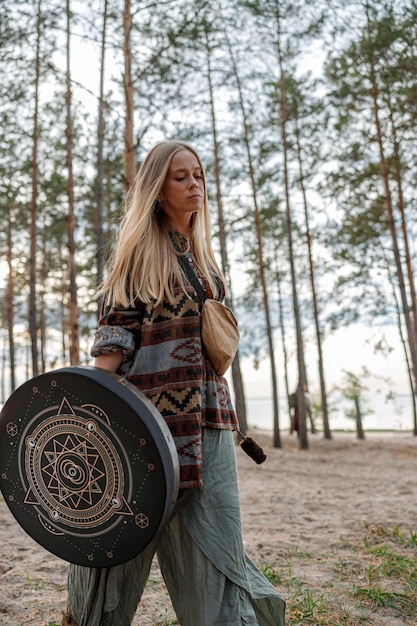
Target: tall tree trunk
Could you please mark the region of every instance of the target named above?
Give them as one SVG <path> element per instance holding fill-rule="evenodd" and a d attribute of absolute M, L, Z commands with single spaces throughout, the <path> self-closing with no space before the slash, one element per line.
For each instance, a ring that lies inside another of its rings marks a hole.
<path fill-rule="evenodd" d="M 132 23 L 131 4 L 130 0 L 124 0 L 123 27 L 123 42 L 124 64 L 124 72 L 123 79 L 125 98 L 125 117 L 124 140 L 124 182 L 126 191 L 131 187 L 136 173 L 136 148 L 134 138 L 134 90 L 132 76 L 132 62 L 131 39 Z"/>
<path fill-rule="evenodd" d="M 228 290 L 226 294 L 226 303 L 233 311 L 233 299 L 230 276 L 230 269 L 227 251 L 227 237 L 224 219 L 222 194 L 221 189 L 219 147 L 217 135 L 217 128 L 214 102 L 213 87 L 211 65 L 211 51 L 209 43 L 207 31 L 205 32 L 206 38 L 207 72 L 210 106 L 212 127 L 214 160 L 214 174 L 216 189 L 216 198 L 218 213 L 218 235 L 220 243 L 220 249 L 222 269 L 228 284 Z M 232 376 L 235 399 L 235 406 L 236 412 L 239 422 L 241 432 L 246 435 L 247 429 L 247 415 L 243 380 L 238 352 L 232 364 Z"/>
<path fill-rule="evenodd" d="M 355 413 L 356 428 L 357 434 L 357 438 L 361 440 L 365 439 L 365 436 L 362 423 L 362 418 L 360 408 L 359 399 L 354 397 Z"/>
<path fill-rule="evenodd" d="M 96 231 L 96 285 L 97 287 L 103 282 L 104 266 L 104 234 L 103 230 L 104 208 L 104 140 L 105 132 L 104 109 L 104 86 L 105 64 L 105 57 L 107 26 L 108 0 L 104 0 L 100 60 L 99 91 L 98 118 L 97 137 L 97 167 L 95 191 L 96 209 L 96 217 L 95 221 Z M 98 307 L 101 307 L 99 302 Z"/>
<path fill-rule="evenodd" d="M 40 313 L 39 320 L 40 350 L 40 359 L 41 371 L 43 374 L 46 370 L 47 364 L 47 351 L 46 342 L 47 344 L 46 309 L 47 304 L 45 296 L 47 292 L 46 288 L 49 270 L 48 255 L 48 243 L 47 239 L 48 235 L 48 230 L 45 218 L 41 219 L 41 225 L 42 233 L 41 237 L 42 255 L 39 272 L 40 282 L 40 288 L 38 292 Z"/>
<path fill-rule="evenodd" d="M 243 120 L 243 138 L 246 150 L 252 198 L 254 210 L 254 217 L 256 236 L 258 248 L 258 269 L 262 292 L 270 359 L 271 377 L 273 401 L 273 419 L 274 447 L 278 448 L 282 448 L 279 421 L 278 388 L 278 384 L 275 360 L 275 356 L 272 327 L 270 319 L 270 315 L 267 286 L 263 256 L 262 224 L 257 195 L 255 174 L 252 155 L 249 128 L 241 83 L 240 78 L 230 42 L 226 32 L 225 33 L 226 41 L 238 92 L 239 104 Z"/>
<path fill-rule="evenodd" d="M 37 269 L 36 265 L 37 253 L 37 239 L 38 199 L 38 180 L 39 176 L 38 155 L 39 127 L 39 97 L 40 75 L 40 48 L 42 23 L 41 4 L 41 0 L 38 0 L 37 11 L 36 38 L 35 75 L 35 82 L 33 126 L 32 165 L 32 186 L 30 210 L 30 246 L 29 269 L 30 292 L 29 295 L 29 332 L 31 345 L 32 371 L 33 376 L 37 376 L 39 372 L 38 361 L 38 342 L 37 333 L 38 329 L 37 302 L 37 297 L 36 293 L 37 285 Z"/>
<path fill-rule="evenodd" d="M 412 369 L 408 355 L 407 346 L 405 338 L 403 333 L 401 319 L 401 313 L 395 289 L 393 285 L 394 297 L 396 305 L 397 321 L 400 337 L 401 342 L 404 350 L 409 384 L 411 391 L 412 408 L 413 416 L 413 435 L 417 437 L 417 413 L 416 392 L 414 386 L 414 382 L 412 373 Z"/>
<path fill-rule="evenodd" d="M 76 272 L 75 249 L 75 222 L 74 199 L 73 156 L 73 140 L 72 117 L 71 107 L 72 105 L 72 98 L 70 64 L 71 20 L 70 0 L 66 0 L 66 33 L 67 37 L 66 48 L 66 125 L 67 159 L 68 174 L 67 185 L 68 209 L 67 225 L 68 241 L 68 262 L 69 284 L 69 315 L 70 349 L 70 363 L 73 365 L 79 364 L 79 327 L 77 297 Z"/>
<path fill-rule="evenodd" d="M 414 389 L 417 389 L 417 341 L 413 324 L 411 318 L 399 248 L 397 230 L 395 222 L 389 178 L 389 169 L 384 149 L 382 129 L 381 126 L 378 100 L 379 94 L 376 77 L 375 62 L 371 50 L 369 59 L 370 67 L 371 94 L 373 107 L 373 113 L 380 158 L 380 169 L 384 190 L 384 200 L 387 222 L 390 232 L 399 288 L 401 297 L 402 309 L 406 327 L 414 378 Z"/>
<path fill-rule="evenodd" d="M 40 355 L 41 373 L 44 373 L 46 370 L 46 350 L 45 352 L 46 344 L 46 326 L 45 303 L 44 293 L 42 292 L 39 297 L 40 307 L 39 325 L 40 335 Z"/>
<path fill-rule="evenodd" d="M 66 365 L 68 361 L 68 317 L 67 294 L 64 287 L 63 290 L 62 297 L 60 301 L 61 331 L 61 361 L 63 365 Z M 64 268 L 65 264 L 64 255 L 61 247 L 58 252 L 61 267 Z M 61 277 L 62 283 L 65 284 L 64 271 Z"/>
<path fill-rule="evenodd" d="M 304 393 L 307 388 L 306 371 L 304 357 L 304 348 L 297 290 L 297 277 L 296 279 L 292 226 L 292 217 L 289 188 L 288 161 L 288 145 L 286 129 L 287 117 L 285 76 L 283 66 L 283 61 L 281 49 L 281 29 L 279 7 L 276 13 L 277 27 L 277 49 L 278 63 L 280 75 L 280 95 L 279 100 L 280 126 L 283 151 L 283 165 L 285 196 L 287 235 L 292 287 L 293 305 L 293 309 L 296 328 L 298 375 L 297 402 L 299 417 L 299 429 L 298 431 L 301 449 L 308 449 L 308 444 L 306 418 L 306 406 Z"/>
<path fill-rule="evenodd" d="M 403 191 L 401 164 L 400 150 L 393 113 L 390 102 L 389 104 L 393 143 L 394 157 L 393 161 L 394 175 L 397 184 L 398 192 L 398 207 L 401 217 L 401 228 L 404 244 L 404 250 L 411 302 L 411 307 L 413 319 L 414 333 L 415 340 L 417 343 L 417 296 L 411 259 L 412 258 L 410 249 L 407 222 L 405 212 L 405 203 Z"/>
<path fill-rule="evenodd" d="M 369 45 L 369 54 L 371 93 L 372 98 L 374 119 L 380 156 L 380 169 L 385 193 L 384 199 L 387 221 L 391 237 L 401 299 L 403 315 L 404 317 L 412 365 L 414 381 L 414 389 L 417 390 L 417 338 L 410 314 L 406 289 L 399 248 L 397 231 L 395 221 L 389 179 L 389 169 L 384 149 L 382 129 L 381 127 L 379 109 L 379 93 L 376 76 L 375 61 L 371 47 Z M 369 5 L 366 3 L 366 10 L 369 41 L 371 40 L 370 31 Z"/>
<path fill-rule="evenodd" d="M 411 393 L 413 416 L 413 435 L 417 437 L 417 415 L 416 392 L 414 385 L 414 382 L 412 370 L 408 353 L 406 338 L 404 336 L 402 325 L 401 309 L 398 300 L 396 289 L 395 280 L 392 274 L 390 263 L 384 250 L 383 252 L 386 264 L 389 279 L 392 289 L 397 319 L 397 324 L 401 341 L 403 348 L 405 357 L 408 379 Z"/>
<path fill-rule="evenodd" d="M 290 425 L 290 432 L 291 430 L 291 422 L 292 418 L 289 403 L 290 390 L 289 386 L 288 365 L 289 360 L 288 357 L 288 353 L 286 345 L 285 320 L 281 282 L 282 281 L 278 270 L 276 274 L 276 279 L 278 294 L 278 302 L 279 324 L 281 335 L 281 339 L 283 355 L 284 379 Z M 278 268 L 278 259 L 275 264 Z"/>
<path fill-rule="evenodd" d="M 324 372 L 324 364 L 322 346 L 322 333 L 320 328 L 318 308 L 315 279 L 315 272 L 312 251 L 312 241 L 310 229 L 308 205 L 304 179 L 304 172 L 299 127 L 296 119 L 295 124 L 295 128 L 297 151 L 299 170 L 299 179 L 303 200 L 308 256 L 313 308 L 318 354 L 318 364 L 323 422 L 324 438 L 329 439 L 333 438 L 330 430 L 326 388 Z"/>
<path fill-rule="evenodd" d="M 8 336 L 9 356 L 10 388 L 11 393 L 16 389 L 15 368 L 15 356 L 14 333 L 14 319 L 15 315 L 14 308 L 14 276 L 12 244 L 12 210 L 10 208 L 6 231 L 7 235 L 7 263 L 8 271 L 6 291 L 6 312 Z"/>
<path fill-rule="evenodd" d="M 6 400 L 6 390 L 5 386 L 6 378 L 6 371 L 7 355 L 6 357 L 7 349 L 7 343 L 6 336 L 3 336 L 3 339 L 1 349 L 0 376 L 0 404 L 4 404 Z"/>
<path fill-rule="evenodd" d="M 405 212 L 405 203 L 403 191 L 400 150 L 393 113 L 390 100 L 389 106 L 390 110 L 390 117 L 392 132 L 394 152 L 394 176 L 397 183 L 398 191 L 398 207 L 401 217 L 401 227 L 404 243 L 404 250 L 406 262 L 407 272 L 409 282 L 414 331 L 414 339 L 417 344 L 417 298 L 413 270 L 411 263 L 411 254 L 409 242 L 407 222 Z M 395 289 L 394 290 L 397 314 L 399 318 L 398 322 L 401 341 L 404 348 L 409 382 L 411 391 L 413 416 L 413 434 L 417 437 L 417 405 L 416 401 L 417 391 L 417 380 L 413 380 L 412 371 L 405 343 L 405 339 L 403 334 L 401 320 L 400 311 Z"/>

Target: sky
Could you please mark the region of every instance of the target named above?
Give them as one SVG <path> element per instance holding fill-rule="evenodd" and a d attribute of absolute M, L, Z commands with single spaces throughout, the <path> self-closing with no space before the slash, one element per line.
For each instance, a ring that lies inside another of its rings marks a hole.
<path fill-rule="evenodd" d="M 387 378 L 392 381 L 392 387 L 399 394 L 409 394 L 405 363 L 401 345 L 397 337 L 398 333 L 395 328 L 387 328 L 386 332 L 389 342 L 394 349 L 388 357 L 375 353 L 369 341 L 371 334 L 370 328 L 360 324 L 349 326 L 340 329 L 326 339 L 323 344 L 324 359 L 326 370 L 326 385 L 330 388 L 336 385 L 340 385 L 344 370 L 359 374 L 364 365 L 372 375 L 368 382 L 371 389 L 375 391 L 382 387 L 386 388 L 390 386 L 383 384 L 382 379 Z M 248 395 L 252 397 L 269 397 L 271 388 L 269 363 L 266 358 L 257 370 L 252 367 L 251 359 L 245 359 L 245 372 L 248 378 L 246 386 Z M 317 358 L 314 351 L 307 348 L 306 353 L 306 364 L 311 392 L 319 389 Z M 280 355 L 277 354 L 277 363 L 280 370 Z M 292 381 L 294 389 L 297 381 Z"/>
<path fill-rule="evenodd" d="M 412 407 L 403 349 L 396 329 L 391 327 L 383 329 L 388 342 L 392 349 L 389 355 L 374 352 L 372 338 L 376 338 L 375 331 L 359 323 L 348 327 L 341 328 L 326 339 L 323 344 L 326 389 L 332 410 L 330 417 L 331 428 L 354 429 L 354 422 L 344 417 L 347 411 L 353 407 L 341 398 L 341 394 L 333 388 L 342 384 L 344 370 L 360 375 L 363 366 L 369 370 L 370 376 L 363 379 L 363 383 L 367 389 L 363 395 L 363 407 L 365 413 L 370 412 L 364 418 L 364 428 L 376 429 L 381 428 L 412 430 Z M 250 359 L 242 359 L 242 366 L 245 391 L 248 401 L 248 424 L 268 430 L 272 428 L 271 376 L 268 359 L 262 361 L 259 368 L 255 369 Z M 316 350 L 306 348 L 306 362 L 310 392 L 319 401 L 320 395 Z M 280 402 L 280 426 L 285 429 L 288 424 L 282 361 L 282 356 L 277 352 L 276 361 Z M 297 381 L 291 378 L 291 374 L 296 371 L 295 363 L 290 361 L 290 391 L 294 391 Z M 387 392 L 393 392 L 394 400 L 386 401 Z M 232 381 L 229 371 L 227 377 L 232 387 Z"/>

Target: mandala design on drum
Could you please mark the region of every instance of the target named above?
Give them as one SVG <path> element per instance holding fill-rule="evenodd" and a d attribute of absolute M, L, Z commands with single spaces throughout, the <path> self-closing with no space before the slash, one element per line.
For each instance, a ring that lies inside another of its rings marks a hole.
<path fill-rule="evenodd" d="M 99 527 L 104 525 L 103 532 L 107 529 L 108 522 L 115 515 L 134 515 L 124 497 L 124 469 L 117 450 L 108 436 L 90 411 L 78 407 L 74 410 L 65 397 L 58 410 L 41 420 L 37 419 L 32 420 L 33 428 L 26 431 L 24 461 L 28 486 L 25 503 L 39 506 L 48 516 L 49 520 L 60 527 L 71 527 L 79 531 L 94 527 L 96 534 L 100 534 Z"/>

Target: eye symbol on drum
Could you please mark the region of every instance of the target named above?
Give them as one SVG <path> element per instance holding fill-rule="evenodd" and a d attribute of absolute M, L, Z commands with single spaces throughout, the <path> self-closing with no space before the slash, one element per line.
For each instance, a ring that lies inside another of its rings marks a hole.
<path fill-rule="evenodd" d="M 70 480 L 72 479 L 75 482 L 77 482 L 77 478 L 79 477 L 80 473 L 78 468 L 74 466 L 70 466 L 67 472 L 67 474 Z"/>
<path fill-rule="evenodd" d="M 63 457 L 57 467 L 58 473 L 62 481 L 67 483 L 72 484 L 72 488 L 81 487 L 85 487 L 85 483 L 89 476 L 88 468 L 87 468 L 83 458 L 74 459 L 72 455 L 68 455 L 69 458 Z"/>

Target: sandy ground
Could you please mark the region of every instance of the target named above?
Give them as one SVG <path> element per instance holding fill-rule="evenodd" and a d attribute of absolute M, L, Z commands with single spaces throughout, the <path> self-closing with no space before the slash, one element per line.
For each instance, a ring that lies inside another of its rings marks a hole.
<path fill-rule="evenodd" d="M 288 624 L 364 624 L 394 626 L 405 624 L 417 625 L 417 618 L 391 609 L 366 606 L 358 612 L 349 590 L 356 571 L 359 581 L 364 575 L 357 569 L 363 566 L 363 543 L 380 534 L 387 538 L 392 529 L 403 538 L 417 531 L 417 438 L 407 434 L 367 435 L 366 441 L 358 441 L 354 435 L 335 434 L 330 442 L 318 435 L 310 436 L 308 451 L 300 451 L 295 436 L 283 435 L 283 449 L 272 449 L 272 434 L 256 431 L 251 434 L 267 451 L 267 461 L 258 467 L 239 447 L 237 452 L 245 545 L 249 554 L 259 567 L 274 572 L 274 583 L 288 602 Z M 21 625 L 46 626 L 57 622 L 66 599 L 66 580 L 67 564 L 40 548 L 17 524 L 5 504 L 0 502 L 0 538 L 1 550 L 0 573 L 0 625 L 9 626 Z M 151 577 L 134 621 L 134 626 L 167 625 L 177 623 L 156 563 L 152 569 Z M 324 592 L 328 608 L 316 618 L 307 617 L 308 613 L 300 610 L 300 598 L 317 598 Z"/>

